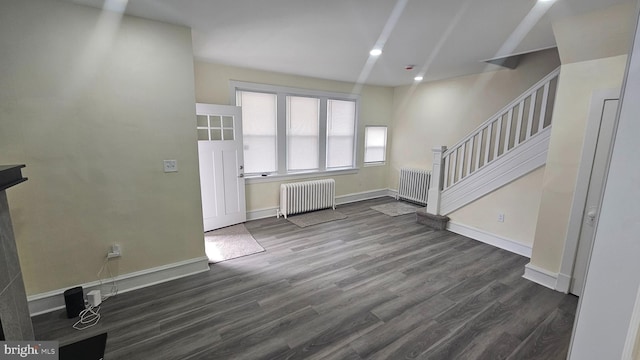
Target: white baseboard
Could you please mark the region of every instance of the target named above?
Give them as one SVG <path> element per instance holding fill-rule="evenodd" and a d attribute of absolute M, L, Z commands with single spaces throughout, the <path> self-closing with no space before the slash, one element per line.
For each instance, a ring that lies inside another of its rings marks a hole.
<path fill-rule="evenodd" d="M 529 258 L 531 257 L 532 249 L 530 246 L 524 245 L 516 241 L 493 234 L 486 231 L 462 224 L 451 221 L 449 221 L 447 225 L 447 230 L 488 244 L 511 252 Z"/>
<path fill-rule="evenodd" d="M 556 286 L 558 274 L 549 271 L 529 263 L 530 264 L 525 265 L 525 272 L 523 276 L 524 278 L 551 289 L 556 290 Z"/>
<path fill-rule="evenodd" d="M 571 276 L 562 273 L 558 273 L 555 288 L 555 290 L 562 292 L 566 294 L 569 293 L 571 281 Z"/>
<path fill-rule="evenodd" d="M 338 205 L 350 203 L 378 198 L 383 197 L 390 196 L 394 196 L 395 191 L 388 189 L 380 189 L 378 190 L 374 190 L 356 193 L 348 194 L 346 195 L 336 196 L 336 204 Z"/>
<path fill-rule="evenodd" d="M 396 191 L 389 189 L 380 189 L 378 190 L 374 190 L 338 196 L 336 196 L 336 204 L 340 205 L 360 201 L 389 196 L 395 196 Z M 272 217 L 276 217 L 278 206 L 269 208 L 247 211 L 247 221 L 267 218 Z"/>
<path fill-rule="evenodd" d="M 262 219 L 272 217 L 276 217 L 277 213 L 278 207 L 271 207 L 273 208 L 268 208 L 249 211 L 247 211 L 247 221 L 254 220 Z"/>
<path fill-rule="evenodd" d="M 119 294 L 188 276 L 204 272 L 209 270 L 208 257 L 200 257 L 162 266 L 117 276 L 116 279 Z M 27 298 L 31 316 L 42 314 L 64 308 L 65 306 L 63 294 L 65 290 L 75 286 L 69 286 L 68 288 L 32 295 Z M 76 285 L 77 286 L 82 286 L 85 294 L 94 289 L 99 289 L 100 284 L 97 280 L 93 282 Z M 110 281 L 100 290 L 103 292 L 110 287 Z"/>

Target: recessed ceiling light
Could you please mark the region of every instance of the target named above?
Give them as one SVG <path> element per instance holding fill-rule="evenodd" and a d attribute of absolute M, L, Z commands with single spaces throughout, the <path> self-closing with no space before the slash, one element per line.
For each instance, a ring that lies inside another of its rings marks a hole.
<path fill-rule="evenodd" d="M 556 0 L 554 0 L 537 0 L 540 2 L 552 2 Z"/>
<path fill-rule="evenodd" d="M 423 76 L 417 76 L 413 78 L 415 79 L 413 80 L 417 81 L 421 81 L 423 80 Z"/>
<path fill-rule="evenodd" d="M 381 49 L 375 48 L 371 50 L 370 53 L 371 56 L 377 56 L 381 55 L 382 51 Z"/>

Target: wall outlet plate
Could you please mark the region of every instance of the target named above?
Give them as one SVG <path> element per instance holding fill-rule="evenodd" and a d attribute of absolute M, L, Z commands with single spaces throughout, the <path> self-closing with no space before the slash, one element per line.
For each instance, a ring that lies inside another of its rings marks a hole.
<path fill-rule="evenodd" d="M 174 172 L 178 172 L 177 160 L 163 160 L 164 170 L 165 173 Z"/>
<path fill-rule="evenodd" d="M 121 256 L 121 248 L 119 244 L 114 244 L 111 246 L 111 250 L 107 253 L 107 259 L 109 259 L 116 258 Z"/>
<path fill-rule="evenodd" d="M 504 220 L 505 214 L 503 213 L 499 213 L 498 216 L 497 221 L 500 222 L 504 222 Z"/>

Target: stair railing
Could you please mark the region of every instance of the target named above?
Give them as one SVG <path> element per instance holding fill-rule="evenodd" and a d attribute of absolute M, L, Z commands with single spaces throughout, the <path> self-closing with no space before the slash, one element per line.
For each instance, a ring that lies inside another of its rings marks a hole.
<path fill-rule="evenodd" d="M 463 139 L 449 148 L 442 146 L 433 148 L 433 164 L 431 188 L 429 190 L 429 197 L 430 201 L 427 207 L 429 213 L 440 215 L 440 193 L 454 186 L 499 158 L 503 156 L 545 129 L 551 126 L 551 116 L 555 100 L 555 95 L 560 69 L 557 68 L 479 126 Z"/>

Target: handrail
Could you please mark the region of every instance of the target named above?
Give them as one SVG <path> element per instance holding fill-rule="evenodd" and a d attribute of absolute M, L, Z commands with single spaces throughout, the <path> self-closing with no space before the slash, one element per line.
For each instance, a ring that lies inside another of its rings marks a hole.
<path fill-rule="evenodd" d="M 464 138 L 449 148 L 443 155 L 444 156 L 448 155 L 465 143 L 478 133 L 485 129 L 488 125 L 502 116 L 511 109 L 515 108 L 517 105 L 528 97 L 535 91 L 539 90 L 544 84 L 549 82 L 559 75 L 560 71 L 560 67 L 558 67 L 524 92 L 521 95 L 501 109 L 473 130 Z"/>
<path fill-rule="evenodd" d="M 546 125 L 547 116 L 552 113 L 554 100 L 550 98 L 550 94 L 553 90 L 550 84 L 559 77 L 560 67 L 550 73 L 488 119 L 446 151 L 442 153 L 443 175 L 441 190 L 447 189 L 478 170 L 519 146 L 523 142 L 539 133 L 546 127 L 551 126 L 550 120 Z M 521 137 L 524 130 L 524 138 Z M 515 130 L 513 125 L 515 120 Z"/>

